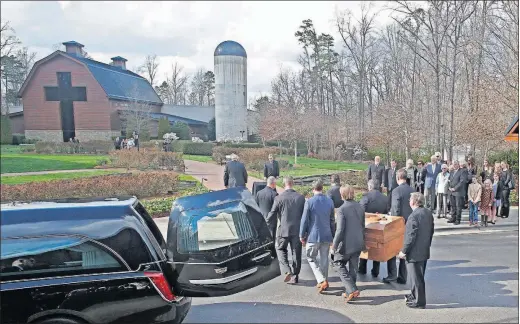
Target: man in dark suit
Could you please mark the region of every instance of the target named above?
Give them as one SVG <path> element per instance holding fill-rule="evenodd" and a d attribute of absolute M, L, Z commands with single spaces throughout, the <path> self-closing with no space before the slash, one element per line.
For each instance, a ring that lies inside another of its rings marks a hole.
<path fill-rule="evenodd" d="M 224 171 L 224 184 L 225 188 L 240 187 L 245 187 L 247 183 L 248 176 L 247 171 L 243 163 L 239 162 L 237 154 L 231 154 L 231 161 L 227 162 Z"/>
<path fill-rule="evenodd" d="M 406 224 L 408 217 L 412 212 L 409 202 L 410 196 L 415 190 L 410 187 L 406 182 L 407 176 L 407 170 L 401 169 L 397 171 L 397 177 L 398 187 L 393 190 L 391 198 L 392 199 L 390 213 L 393 216 L 402 216 Z M 394 257 L 387 261 L 388 277 L 384 278 L 382 282 L 388 283 L 395 281 L 401 284 L 406 284 L 407 275 L 405 262 L 401 259 L 399 263 L 399 270 L 397 274 L 396 257 Z"/>
<path fill-rule="evenodd" d="M 334 263 L 337 267 L 340 278 L 345 287 L 346 291 L 343 295 L 347 302 L 358 297 L 360 293 L 356 285 L 357 275 L 360 253 L 366 249 L 365 244 L 365 216 L 363 207 L 358 203 L 354 201 L 355 194 L 353 188 L 347 185 L 341 188 L 341 195 L 344 200 L 343 204 L 337 211 L 337 223 L 332 248 L 334 255 Z"/>
<path fill-rule="evenodd" d="M 256 193 L 255 198 L 256 201 L 259 206 L 263 216 L 267 221 L 267 217 L 273 206 L 275 198 L 278 194 L 276 190 L 276 180 L 273 176 L 269 176 L 267 180 L 267 186 L 262 189 Z M 274 233 L 276 229 L 275 228 L 270 231 Z"/>
<path fill-rule="evenodd" d="M 453 163 L 453 170 L 450 174 L 449 179 L 448 189 L 451 194 L 450 200 L 451 208 L 451 218 L 447 223 L 454 223 L 454 225 L 459 225 L 461 221 L 462 208 L 464 206 L 465 188 L 467 178 L 467 174 L 465 172 L 460 166 L 459 161 L 455 160 Z"/>
<path fill-rule="evenodd" d="M 375 180 L 381 185 L 383 185 L 385 181 L 384 179 L 385 175 L 385 169 L 384 165 L 380 164 L 380 158 L 381 157 L 377 156 L 374 159 L 374 164 L 370 164 L 367 171 L 367 182 L 370 180 Z M 379 187 L 375 189 L 377 189 L 381 192 L 381 187 Z"/>
<path fill-rule="evenodd" d="M 390 166 L 386 171 L 384 179 L 384 187 L 385 187 L 387 191 L 387 195 L 389 198 L 389 202 L 388 200 L 389 205 L 388 207 L 390 210 L 390 206 L 392 199 L 392 192 L 398 185 L 396 178 L 397 170 L 398 172 L 397 164 L 396 160 L 393 159 Z"/>
<path fill-rule="evenodd" d="M 338 208 L 343 205 L 343 201 L 340 194 L 340 187 L 341 187 L 339 175 L 336 174 L 331 176 L 331 187 L 327 192 L 327 196 L 333 200 L 334 204 L 334 208 Z"/>
<path fill-rule="evenodd" d="M 368 188 L 369 192 L 365 193 L 361 199 L 360 203 L 366 213 L 373 213 L 386 214 L 388 211 L 388 198 L 378 190 L 379 184 L 374 180 L 370 180 L 368 183 Z M 380 266 L 380 262 L 376 261 L 372 261 L 372 268 L 371 273 L 373 277 L 378 277 L 379 273 Z M 366 274 L 367 266 L 367 259 L 360 259 L 359 266 L 359 274 Z"/>
<path fill-rule="evenodd" d="M 399 255 L 401 260 L 405 259 L 411 286 L 411 294 L 405 297 L 406 305 L 411 308 L 425 308 L 426 302 L 425 283 L 424 278 L 427 261 L 430 257 L 430 249 L 434 232 L 433 214 L 428 209 L 424 208 L 424 196 L 420 193 L 412 193 L 409 203 L 413 211 L 409 216 L 405 231 L 403 248 Z"/>
<path fill-rule="evenodd" d="M 297 284 L 301 267 L 302 245 L 299 235 L 301 221 L 305 203 L 305 197 L 292 189 L 295 180 L 290 176 L 284 177 L 285 191 L 274 199 L 273 205 L 267 217 L 267 223 L 270 229 L 276 229 L 276 233 L 271 233 L 276 240 L 276 245 L 278 257 L 282 270 L 285 274 L 284 281 L 293 284 Z M 288 256 L 288 244 L 291 248 L 292 262 L 292 270 L 289 265 Z"/>
<path fill-rule="evenodd" d="M 424 190 L 424 194 L 426 202 L 426 207 L 433 211 L 435 207 L 436 193 L 436 182 L 438 174 L 442 171 L 441 166 L 442 165 L 437 162 L 437 158 L 434 154 L 431 158 L 431 162 L 425 167 L 426 171 L 425 183 Z"/>
<path fill-rule="evenodd" d="M 279 173 L 279 166 L 278 161 L 274 160 L 274 156 L 271 154 L 269 154 L 268 159 L 269 161 L 264 164 L 264 171 L 263 169 L 264 179 L 270 178 L 268 177 L 272 176 L 278 178 L 280 174 Z"/>

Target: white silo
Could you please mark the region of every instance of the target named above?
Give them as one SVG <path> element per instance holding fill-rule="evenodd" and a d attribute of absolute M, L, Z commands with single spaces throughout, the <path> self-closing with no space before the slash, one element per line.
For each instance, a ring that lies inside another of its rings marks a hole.
<path fill-rule="evenodd" d="M 247 55 L 245 49 L 237 42 L 228 40 L 221 43 L 216 47 L 214 54 L 215 96 L 215 116 L 216 140 L 233 139 L 242 138 L 245 142 L 247 139 Z"/>

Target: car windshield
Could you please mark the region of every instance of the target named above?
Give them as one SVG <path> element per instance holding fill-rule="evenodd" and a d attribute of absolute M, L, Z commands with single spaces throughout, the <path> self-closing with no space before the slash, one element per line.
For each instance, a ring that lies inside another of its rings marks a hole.
<path fill-rule="evenodd" d="M 26 275 L 37 275 L 37 277 L 44 277 L 53 276 L 60 272 L 67 271 L 80 272 L 95 269 L 101 269 L 106 272 L 125 269 L 125 267 L 112 255 L 100 245 L 81 237 L 73 236 L 48 236 L 44 237 L 22 238 L 14 238 L 2 239 L 1 246 L 0 266 L 2 279 Z"/>

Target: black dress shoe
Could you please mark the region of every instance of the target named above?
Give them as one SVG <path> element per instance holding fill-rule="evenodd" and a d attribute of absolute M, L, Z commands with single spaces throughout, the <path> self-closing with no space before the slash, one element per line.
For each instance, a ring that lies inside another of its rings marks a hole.
<path fill-rule="evenodd" d="M 395 281 L 399 284 L 406 284 L 406 280 L 399 278 Z"/>
<path fill-rule="evenodd" d="M 366 275 L 365 274 L 367 273 L 366 270 L 359 270 L 358 268 L 358 274 Z"/>
<path fill-rule="evenodd" d="M 460 225 L 460 221 L 456 221 L 452 224 L 456 225 Z"/>
<path fill-rule="evenodd" d="M 397 278 L 392 278 L 386 277 L 385 279 L 384 277 L 382 281 L 385 283 L 389 283 L 397 281 Z"/>
<path fill-rule="evenodd" d="M 425 306 L 423 305 L 418 305 L 414 302 L 407 302 L 406 305 L 407 307 L 412 308 L 421 309 L 425 309 Z"/>
<path fill-rule="evenodd" d="M 455 223 L 455 220 L 451 219 L 450 219 L 446 222 L 449 223 Z"/>
<path fill-rule="evenodd" d="M 379 274 L 372 271 L 371 273 L 372 277 L 377 278 Z"/>

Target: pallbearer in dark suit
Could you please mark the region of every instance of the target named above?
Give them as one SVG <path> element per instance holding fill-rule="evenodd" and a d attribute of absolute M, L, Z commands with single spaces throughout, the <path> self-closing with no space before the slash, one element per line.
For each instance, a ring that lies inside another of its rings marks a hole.
<path fill-rule="evenodd" d="M 279 173 L 279 166 L 278 161 L 274 160 L 274 156 L 271 154 L 269 154 L 268 159 L 269 161 L 264 164 L 264 179 L 266 179 L 271 176 L 278 178 L 280 174 Z"/>
<path fill-rule="evenodd" d="M 331 176 L 331 187 L 327 192 L 327 196 L 333 200 L 334 204 L 334 208 L 338 208 L 342 206 L 343 205 L 343 201 L 341 197 L 340 190 L 341 185 L 340 183 L 340 179 L 339 175 L 336 174 Z"/>
<path fill-rule="evenodd" d="M 293 284 L 298 283 L 298 278 L 301 267 L 302 245 L 299 235 L 301 221 L 305 204 L 305 197 L 292 189 L 294 181 L 291 176 L 284 177 L 285 191 L 276 197 L 267 218 L 267 223 L 270 229 L 276 228 L 276 234 L 273 232 L 273 237 L 275 238 L 278 257 L 282 271 L 284 271 L 284 281 Z M 288 245 L 290 245 L 292 254 L 292 270 L 289 265 L 288 256 Z"/>
<path fill-rule="evenodd" d="M 374 163 L 369 165 L 367 172 L 367 182 L 370 180 L 377 180 L 380 186 L 380 187 L 375 188 L 381 191 L 381 187 L 385 182 L 384 178 L 385 176 L 385 169 L 384 165 L 380 163 L 380 158 L 381 157 L 377 156 L 374 159 Z"/>
<path fill-rule="evenodd" d="M 411 294 L 405 297 L 406 305 L 411 308 L 425 308 L 426 303 L 425 282 L 424 278 L 427 261 L 430 257 L 430 250 L 434 229 L 433 215 L 428 209 L 424 208 L 425 199 L 421 193 L 413 193 L 410 198 L 410 205 L 413 211 L 410 215 L 406 224 L 403 248 L 399 255 L 400 258 L 405 260 L 411 287 Z"/>
<path fill-rule="evenodd" d="M 370 180 L 368 183 L 368 192 L 361 197 L 360 203 L 366 213 L 373 213 L 386 214 L 388 211 L 388 198 L 378 190 L 379 184 L 374 180 Z M 371 273 L 373 277 L 378 277 L 379 273 L 380 266 L 380 262 L 376 261 L 372 261 L 372 268 Z M 360 259 L 359 266 L 359 274 L 366 274 L 367 268 L 367 259 Z"/>
<path fill-rule="evenodd" d="M 365 244 L 365 216 L 363 207 L 358 203 L 354 201 L 355 194 L 353 188 L 348 185 L 340 188 L 341 195 L 344 201 L 343 205 L 337 210 L 337 222 L 335 234 L 333 241 L 334 264 L 336 265 L 341 280 L 345 287 L 346 291 L 343 295 L 347 302 L 359 296 L 360 293 L 356 285 L 358 265 L 361 252 L 366 249 Z"/>
<path fill-rule="evenodd" d="M 406 182 L 407 176 L 407 170 L 401 169 L 397 171 L 397 177 L 398 187 L 393 190 L 391 198 L 392 199 L 390 213 L 393 216 L 402 216 L 406 224 L 408 217 L 412 212 L 409 202 L 410 196 L 415 190 L 410 187 Z M 394 281 L 401 284 L 406 284 L 407 275 L 406 270 L 406 266 L 404 260 L 400 260 L 398 273 L 397 274 L 396 257 L 394 257 L 387 262 L 388 277 L 384 278 L 382 282 L 388 283 Z"/>
<path fill-rule="evenodd" d="M 279 195 L 276 190 L 276 179 L 272 176 L 267 179 L 267 186 L 261 190 L 256 193 L 255 198 L 256 201 L 259 206 L 263 216 L 267 221 L 267 217 L 274 203 L 275 197 Z M 271 233 L 275 233 L 275 228 L 271 229 Z"/>

